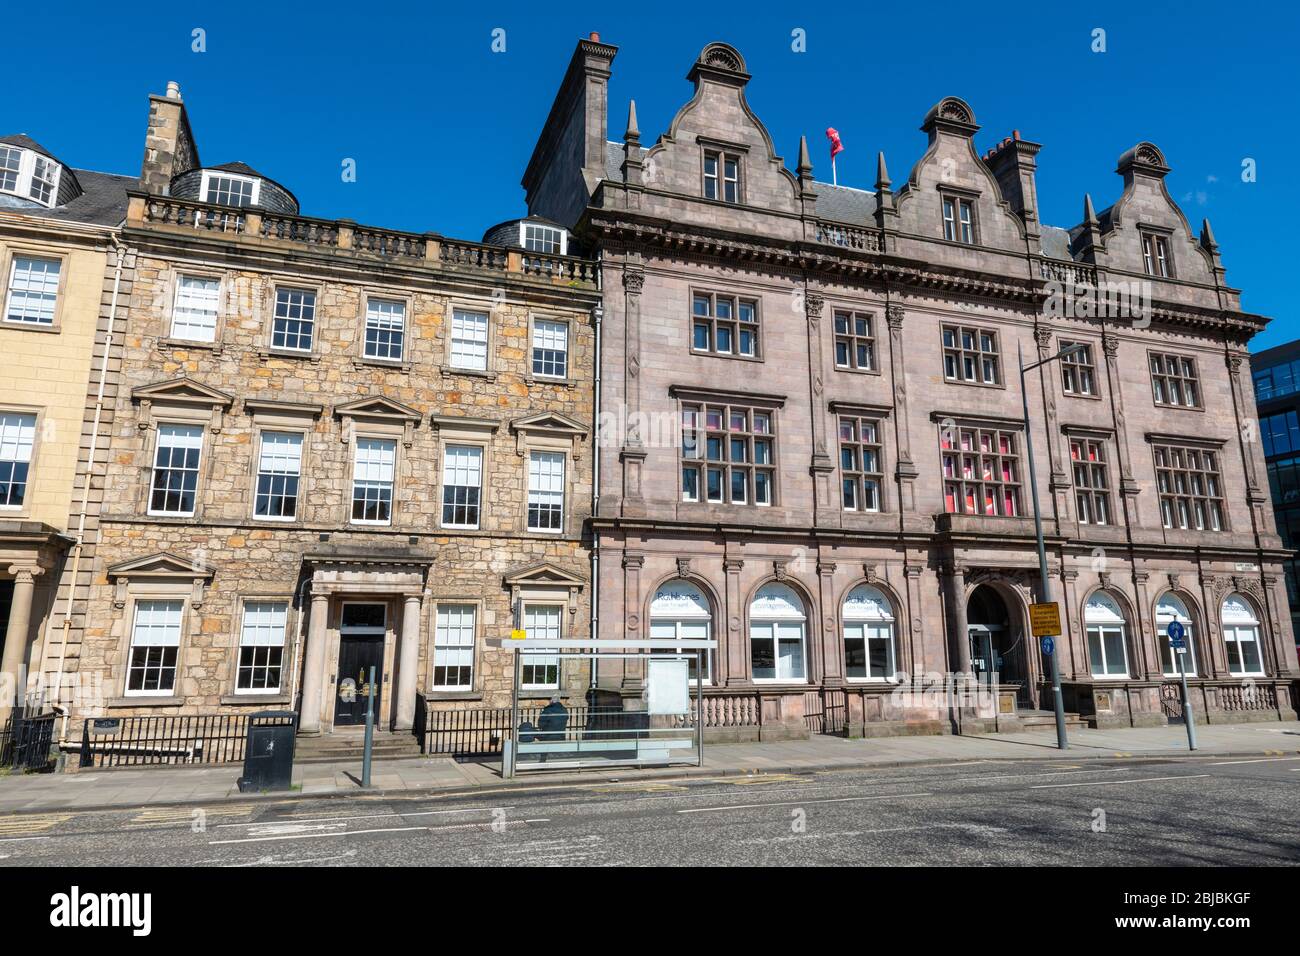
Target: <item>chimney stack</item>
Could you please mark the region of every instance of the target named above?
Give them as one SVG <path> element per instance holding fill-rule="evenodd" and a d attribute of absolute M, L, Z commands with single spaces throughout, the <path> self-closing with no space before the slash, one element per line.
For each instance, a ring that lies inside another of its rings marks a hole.
<path fill-rule="evenodd" d="M 998 181 L 1003 196 L 1025 224 L 1026 232 L 1030 239 L 1036 239 L 1040 234 L 1040 227 L 1038 218 L 1035 174 L 1036 170 L 1036 156 L 1042 145 L 1022 139 L 1019 130 L 1013 130 L 1012 134 L 986 153 L 984 159 Z"/>
<path fill-rule="evenodd" d="M 168 81 L 165 95 L 151 94 L 148 125 L 141 174 L 142 185 L 146 191 L 161 195 L 167 195 L 172 178 L 201 164 L 182 99 L 179 85 L 176 81 Z"/>

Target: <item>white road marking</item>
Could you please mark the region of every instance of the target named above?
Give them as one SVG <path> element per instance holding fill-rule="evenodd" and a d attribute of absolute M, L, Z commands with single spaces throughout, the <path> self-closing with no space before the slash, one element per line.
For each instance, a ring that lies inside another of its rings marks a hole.
<path fill-rule="evenodd" d="M 241 844 L 246 843 L 347 836 L 377 833 L 404 832 L 428 830 L 426 826 L 416 826 L 400 828 L 382 828 L 352 831 L 343 831 L 324 833 L 307 833 L 291 835 L 272 836 L 216 841 L 209 841 L 209 845 Z"/>
<path fill-rule="evenodd" d="M 1223 761 L 1206 764 L 1209 766 L 1217 766 L 1254 763 L 1263 762 L 1290 761 L 1300 760 L 1300 756 L 1295 757 L 1270 757 Z"/>
<path fill-rule="evenodd" d="M 389 813 L 349 815 L 298 819 L 294 817 L 287 817 L 265 823 L 243 823 L 219 824 L 217 828 L 232 827 L 252 827 L 269 825 L 273 822 L 284 822 L 303 823 L 326 822 L 371 819 L 395 816 L 408 816 L 437 815 L 458 813 L 485 812 L 513 809 L 513 807 L 488 807 L 484 808 L 474 808 L 443 810 L 415 811 L 405 811 L 395 810 Z"/>
<path fill-rule="evenodd" d="M 798 801 L 774 802 L 743 805 L 732 805 L 702 808 L 683 809 L 674 811 L 679 814 L 686 814 L 716 812 L 745 809 L 787 806 L 800 806 L 812 804 L 868 801 L 886 799 L 931 796 L 927 791 L 917 793 L 889 794 L 855 797 L 833 798 L 827 798 Z"/>
<path fill-rule="evenodd" d="M 1040 789 L 1094 786 L 1108 786 L 1132 783 L 1149 782 L 1184 779 L 1193 779 L 1213 776 L 1209 774 L 1198 774 L 1196 775 L 1179 775 L 1145 778 L 1134 778 L 1126 780 L 1096 781 L 1082 782 L 1063 784 L 1033 785 L 1029 789 Z"/>
<path fill-rule="evenodd" d="M 31 836 L 27 837 L 0 838 L 0 843 L 5 843 L 20 842 L 40 840 L 47 840 L 52 839 L 52 837 L 46 836 Z"/>

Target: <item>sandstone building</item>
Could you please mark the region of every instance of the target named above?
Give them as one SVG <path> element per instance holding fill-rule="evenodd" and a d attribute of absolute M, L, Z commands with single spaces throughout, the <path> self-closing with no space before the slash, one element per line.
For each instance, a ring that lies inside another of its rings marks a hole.
<path fill-rule="evenodd" d="M 805 142 L 790 170 L 745 95 L 749 78 L 741 53 L 721 42 L 708 45 L 688 72 L 692 94 L 659 137 L 643 140 L 633 103 L 621 141 L 609 142 L 607 84 L 617 49 L 595 37 L 579 42 L 523 179 L 530 214 L 568 225 L 600 254 L 605 311 L 599 414 L 619 413 L 629 426 L 600 450 L 599 506 L 593 520 L 600 568 L 598 615 L 601 626 L 659 639 L 713 634 L 721 645 L 707 672 L 709 721 L 730 736 L 797 736 L 827 728 L 867 734 L 982 730 L 1036 723 L 1051 705 L 1044 658 L 1027 631 L 1027 605 L 1036 598 L 1062 601 L 1065 631 L 1058 649 L 1068 711 L 1095 725 L 1154 725 L 1180 715 L 1166 624 L 1178 618 L 1192 635 L 1193 705 L 1211 721 L 1291 717 L 1297 663 L 1279 570 L 1284 555 L 1269 508 L 1260 446 L 1244 439 L 1252 413 L 1246 343 L 1268 320 L 1242 311 L 1207 222 L 1195 231 L 1163 186 L 1169 169 L 1159 148 L 1144 141 L 1120 156 L 1114 201 L 1099 213 L 1080 189 L 1081 222 L 1063 229 L 1040 222 L 1036 192 L 1039 145 L 1014 134 L 981 155 L 972 107 L 949 96 L 925 113 L 917 157 L 903 179 L 893 180 L 881 154 L 873 191 L 816 181 Z M 1053 593 L 1040 597 L 1025 443 L 1034 443 Z M 947 673 L 997 674 L 996 692 L 954 702 L 941 686 Z M 636 697 L 642 674 L 635 662 L 599 676 L 606 694 Z M 1029 374 L 1030 429 L 1022 418 L 1019 368 L 1076 344 L 1084 347 Z"/>
<path fill-rule="evenodd" d="M 15 701 L 46 696 L 46 690 L 69 681 L 61 662 L 72 632 L 71 588 L 76 581 L 82 598 L 89 583 L 99 495 L 82 481 L 89 455 L 104 460 L 104 445 L 92 450 L 82 421 L 95 419 L 97 384 L 104 372 L 103 335 L 123 294 L 130 293 L 117 234 L 135 178 L 73 168 L 27 135 L 0 136 L 0 396 L 0 682 L 0 734 Z"/>
<path fill-rule="evenodd" d="M 204 166 L 179 89 L 152 97 L 140 188 L 130 190 L 122 232 L 134 278 L 115 338 L 98 548 L 82 626 L 69 643 L 69 666 L 103 676 L 104 694 L 76 716 L 245 714 L 265 709 L 299 709 L 305 734 L 363 722 L 367 697 L 373 692 L 380 726 L 410 732 L 420 697 L 428 708 L 509 703 L 512 657 L 486 649 L 485 640 L 517 626 L 536 634 L 586 633 L 591 587 L 586 532 L 591 503 L 595 273 L 589 260 L 545 251 L 551 235 L 496 246 L 304 217 L 290 188 L 240 162 Z M 561 674 L 553 660 L 524 662 L 525 696 L 584 696 L 588 682 L 580 668 Z"/>

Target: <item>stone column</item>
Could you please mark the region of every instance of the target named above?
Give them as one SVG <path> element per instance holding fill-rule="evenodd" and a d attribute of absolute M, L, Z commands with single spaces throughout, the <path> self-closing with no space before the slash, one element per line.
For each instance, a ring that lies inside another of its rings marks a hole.
<path fill-rule="evenodd" d="M 398 732 L 409 731 L 413 729 L 418 684 L 417 679 L 421 609 L 422 600 L 419 594 L 405 595 L 396 690 L 394 730 Z"/>
<path fill-rule="evenodd" d="M 0 701 L 0 722 L 23 699 L 32 607 L 35 587 L 35 576 L 42 571 L 38 568 L 14 566 L 9 568 L 9 573 L 15 576 L 11 607 L 6 632 L 0 675 L 0 688 L 13 693 L 12 699 L 7 693 Z"/>
<path fill-rule="evenodd" d="M 1149 607 L 1147 585 L 1150 575 L 1146 570 L 1135 570 L 1132 575 L 1134 583 L 1137 606 L 1135 635 L 1139 659 L 1137 663 L 1140 669 L 1134 671 L 1134 675 L 1143 679 L 1159 678 L 1162 674 L 1159 650 L 1159 634 L 1154 632 L 1156 626 L 1153 618 L 1143 610 Z"/>
<path fill-rule="evenodd" d="M 640 337 L 641 319 L 641 295 L 646 275 L 639 264 L 629 262 L 623 273 L 624 295 L 624 397 L 627 413 L 626 434 L 622 437 L 620 455 L 623 473 L 622 480 L 622 513 L 640 516 L 645 513 L 644 494 L 642 482 L 646 456 L 645 437 L 641 433 Z"/>
<path fill-rule="evenodd" d="M 836 625 L 839 610 L 836 604 L 835 584 L 834 577 L 837 565 L 834 561 L 819 559 L 817 567 L 819 586 L 819 602 L 821 611 L 820 642 L 820 683 L 826 687 L 839 687 L 845 684 L 841 635 Z"/>
<path fill-rule="evenodd" d="M 1111 397 L 1112 420 L 1115 430 L 1116 457 L 1120 468 L 1119 490 L 1126 523 L 1130 527 L 1141 527 L 1139 486 L 1133 472 L 1123 396 L 1118 361 L 1119 339 L 1113 332 L 1105 331 L 1102 338 L 1102 347 L 1107 370 L 1108 391 Z"/>
<path fill-rule="evenodd" d="M 627 638 L 640 639 L 648 635 L 648 622 L 646 630 L 642 628 L 639 610 L 643 603 L 640 579 L 640 573 L 644 563 L 644 554 L 637 552 L 630 552 L 625 550 L 623 555 L 625 624 Z M 644 687 L 646 668 L 644 660 L 629 657 L 624 659 L 623 686 L 629 689 L 638 690 Z"/>
<path fill-rule="evenodd" d="M 841 510 L 833 504 L 831 485 L 835 464 L 829 452 L 825 424 L 826 412 L 824 400 L 824 364 L 821 322 L 824 299 L 820 294 L 806 290 L 804 302 L 807 324 L 810 373 L 810 402 L 813 455 L 809 466 L 814 484 L 813 509 L 815 523 L 820 524 L 829 518 L 835 524 L 840 524 Z"/>
<path fill-rule="evenodd" d="M 1056 396 L 1056 380 L 1051 376 L 1060 374 L 1057 362 L 1039 366 L 1039 382 L 1042 393 L 1049 468 L 1049 490 L 1053 508 L 1053 519 L 1056 533 L 1060 535 L 1063 515 L 1072 513 L 1073 508 L 1067 508 L 1072 481 L 1068 465 L 1064 459 L 1068 457 L 1060 437 Z M 1044 362 L 1050 356 L 1053 330 L 1045 325 L 1036 325 L 1033 332 L 1036 345 L 1037 361 Z M 1025 436 L 1026 442 L 1032 440 L 1034 436 L 1029 434 Z"/>
<path fill-rule="evenodd" d="M 724 564 L 726 600 L 727 605 L 725 627 L 719 629 L 719 656 L 726 655 L 727 667 L 725 682 L 728 686 L 749 684 L 749 664 L 747 656 L 749 652 L 748 635 L 742 630 L 746 616 L 741 604 L 740 574 L 744 564 L 743 559 L 736 557 L 724 557 Z"/>
<path fill-rule="evenodd" d="M 914 483 L 920 472 L 913 460 L 911 449 L 910 422 L 906 368 L 903 349 L 903 325 L 905 314 L 901 305 L 889 304 L 886 310 L 886 319 L 889 331 L 890 370 L 895 399 L 894 429 L 897 452 L 896 477 L 901 498 L 900 507 L 900 519 L 915 508 Z"/>
<path fill-rule="evenodd" d="M 944 583 L 947 587 L 945 596 L 948 607 L 948 618 L 950 626 L 950 645 L 955 653 L 953 659 L 958 673 L 969 674 L 972 670 L 965 592 L 964 566 L 953 562 L 945 568 Z"/>
<path fill-rule="evenodd" d="M 321 733 L 321 721 L 323 682 L 325 661 L 329 595 L 312 592 L 307 643 L 304 663 L 299 732 L 306 735 L 315 735 Z"/>

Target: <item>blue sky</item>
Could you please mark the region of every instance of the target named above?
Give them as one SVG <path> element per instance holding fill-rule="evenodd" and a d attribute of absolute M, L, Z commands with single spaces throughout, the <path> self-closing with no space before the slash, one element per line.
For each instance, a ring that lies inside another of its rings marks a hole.
<path fill-rule="evenodd" d="M 741 50 L 753 75 L 748 99 L 792 167 L 800 134 L 808 134 L 818 177 L 830 179 L 823 129 L 836 125 L 847 147 L 839 162 L 841 184 L 871 187 L 876 150 L 885 150 L 894 182 L 902 180 L 925 146 L 919 123 L 932 103 L 951 93 L 970 102 L 982 127 L 975 140 L 980 152 L 1015 129 L 1042 145 L 1038 184 L 1043 221 L 1068 227 L 1079 220 L 1085 190 L 1102 210 L 1121 192 L 1114 161 L 1143 138 L 1157 143 L 1173 168 L 1166 184 L 1195 227 L 1208 215 L 1222 249 L 1229 283 L 1244 290 L 1244 307 L 1275 319 L 1253 350 L 1300 337 L 1286 255 L 1297 218 L 1294 167 L 1300 144 L 1293 116 L 1300 11 L 1289 5 L 1176 2 L 1061 4 L 919 4 L 881 8 L 850 2 L 812 6 L 748 4 L 339 3 L 323 0 L 313 5 L 215 3 L 150 6 L 148 16 L 115 12 L 104 4 L 60 4 L 41 11 L 51 43 L 25 42 L 6 50 L 9 84 L 0 109 L 0 132 L 26 132 L 74 166 L 135 174 L 142 155 L 148 95 L 179 81 L 206 165 L 241 159 L 294 190 L 306 214 L 477 239 L 488 226 L 523 211 L 519 180 L 576 40 L 594 30 L 620 48 L 611 82 L 611 135 L 621 136 L 628 98 L 636 97 L 643 141 L 651 143 L 691 92 L 684 75 L 706 42 L 723 39 Z M 356 159 L 357 182 L 342 182 L 342 159 Z M 1244 158 L 1256 160 L 1257 182 L 1241 182 Z M 1106 30 L 1106 53 L 1092 53 L 1092 30 Z M 491 52 L 492 30 L 505 29 L 506 52 Z M 793 53 L 791 33 L 806 30 L 807 52 Z M 195 27 L 206 30 L 206 52 L 191 51 Z"/>

